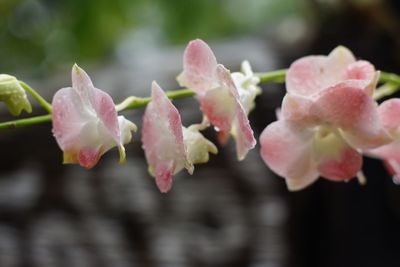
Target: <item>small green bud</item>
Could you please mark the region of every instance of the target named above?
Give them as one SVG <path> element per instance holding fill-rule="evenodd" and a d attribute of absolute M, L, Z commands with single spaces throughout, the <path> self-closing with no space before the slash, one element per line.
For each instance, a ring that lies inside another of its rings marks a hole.
<path fill-rule="evenodd" d="M 12 115 L 17 116 L 24 110 L 31 114 L 32 108 L 25 91 L 19 82 L 16 77 L 5 74 L 0 74 L 0 100 L 6 104 L 9 111 Z"/>

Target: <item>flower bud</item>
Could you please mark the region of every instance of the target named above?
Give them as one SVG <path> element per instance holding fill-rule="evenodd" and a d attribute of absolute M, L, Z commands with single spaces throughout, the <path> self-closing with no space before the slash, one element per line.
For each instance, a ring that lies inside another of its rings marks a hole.
<path fill-rule="evenodd" d="M 24 110 L 31 114 L 32 108 L 30 103 L 26 95 L 25 91 L 19 82 L 16 77 L 5 74 L 0 74 L 0 100 L 6 104 L 9 111 L 12 115 L 17 116 Z"/>

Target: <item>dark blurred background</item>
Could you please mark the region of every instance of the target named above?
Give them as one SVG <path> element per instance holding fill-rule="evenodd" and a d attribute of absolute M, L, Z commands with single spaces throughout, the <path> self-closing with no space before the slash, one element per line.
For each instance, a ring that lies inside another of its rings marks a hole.
<path fill-rule="evenodd" d="M 368 182 L 364 187 L 355 182 L 337 183 L 320 180 L 304 191 L 293 193 L 287 192 L 283 179 L 275 176 L 261 161 L 256 147 L 243 162 L 236 162 L 233 141 L 225 147 L 205 165 L 197 166 L 193 177 L 183 172 L 177 175 L 172 191 L 167 194 L 160 194 L 148 172 L 140 142 L 140 132 L 134 135 L 135 142 L 127 146 L 127 163 L 119 167 L 116 150 L 109 152 L 91 172 L 75 166 L 62 166 L 62 155 L 52 136 L 50 123 L 13 130 L 2 130 L 0 136 L 0 267 L 94 266 L 115 267 L 135 266 L 156 267 L 205 266 L 226 267 L 399 266 L 400 236 L 400 190 L 377 160 L 365 158 L 364 169 Z M 235 72 L 246 58 L 258 72 L 288 67 L 293 60 L 308 54 L 326 54 L 339 44 L 349 47 L 359 57 L 373 62 L 378 69 L 400 73 L 400 2 L 377 0 L 201 0 L 152 0 L 68 0 L 0 0 L 0 73 L 10 73 L 36 87 L 49 101 L 57 89 L 70 85 L 70 68 L 76 62 L 89 72 L 96 86 L 110 93 L 117 103 L 130 95 L 149 96 L 151 80 L 157 80 L 165 90 L 177 88 L 175 77 L 182 69 L 182 53 L 187 42 L 194 38 L 202 38 L 210 44 L 219 61 Z M 266 85 L 250 118 L 256 137 L 275 117 L 275 112 L 284 94 L 284 85 Z M 201 120 L 195 99 L 175 100 L 185 126 Z M 140 127 L 143 109 L 123 113 Z M 11 119 L 3 105 L 0 117 L 3 121 Z M 34 114 L 44 113 L 39 106 L 34 106 Z M 206 131 L 207 137 L 215 141 L 214 132 Z"/>

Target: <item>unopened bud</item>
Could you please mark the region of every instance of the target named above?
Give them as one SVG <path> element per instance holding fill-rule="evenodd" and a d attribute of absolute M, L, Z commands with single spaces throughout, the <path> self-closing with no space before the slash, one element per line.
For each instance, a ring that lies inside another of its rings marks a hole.
<path fill-rule="evenodd" d="M 9 111 L 12 115 L 17 116 L 24 110 L 31 114 L 32 108 L 25 91 L 17 79 L 13 76 L 5 74 L 0 74 L 0 100 L 6 104 Z"/>

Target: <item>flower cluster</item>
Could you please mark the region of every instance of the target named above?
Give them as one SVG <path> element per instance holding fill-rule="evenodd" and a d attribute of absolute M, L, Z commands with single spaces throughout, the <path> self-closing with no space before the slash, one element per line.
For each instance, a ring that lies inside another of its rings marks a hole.
<path fill-rule="evenodd" d="M 207 44 L 200 40 L 193 40 L 187 47 L 184 54 L 183 72 L 178 78 L 179 83 L 194 90 L 200 103 L 200 107 L 204 114 L 204 120 L 199 124 L 194 124 L 186 128 L 182 124 L 179 113 L 165 93 L 157 83 L 153 82 L 151 89 L 151 101 L 147 107 L 143 118 L 142 133 L 142 142 L 151 175 L 155 177 L 157 185 L 161 192 L 168 192 L 172 185 L 172 176 L 186 167 L 191 175 L 194 169 L 194 164 L 203 163 L 209 161 L 209 153 L 217 154 L 218 150 L 215 145 L 204 137 L 200 132 L 212 124 L 219 133 L 219 140 L 224 144 L 231 134 L 236 141 L 238 160 L 243 160 L 248 151 L 254 147 L 256 142 L 246 114 L 254 107 L 255 96 L 261 92 L 257 86 L 259 79 L 254 75 L 248 62 L 243 62 L 243 73 L 231 73 L 222 65 L 217 63 L 215 56 Z M 72 68 L 72 87 L 60 89 L 55 95 L 52 104 L 53 110 L 52 115 L 54 136 L 64 153 L 64 163 L 78 163 L 85 168 L 92 168 L 104 153 L 115 146 L 119 149 L 121 162 L 125 161 L 125 150 L 123 145 L 131 141 L 131 132 L 136 130 L 136 125 L 121 116 L 117 116 L 116 107 L 111 97 L 106 93 L 94 87 L 88 75 L 76 65 Z"/>
<path fill-rule="evenodd" d="M 203 115 L 203 121 L 184 127 L 179 112 L 171 101 L 174 92 L 167 93 L 154 81 L 151 86 L 151 98 L 143 99 L 131 96 L 116 107 L 110 95 L 94 86 L 87 73 L 75 64 L 72 69 L 72 87 L 60 89 L 54 96 L 51 105 L 26 84 L 9 75 L 0 74 L 0 101 L 4 101 L 12 115 L 19 115 L 23 109 L 31 113 L 31 105 L 27 98 L 25 90 L 37 99 L 51 115 L 54 136 L 64 155 L 64 163 L 76 163 L 89 169 L 95 166 L 103 154 L 114 147 L 118 147 L 121 164 L 126 160 L 124 145 L 132 141 L 132 132 L 137 131 L 137 126 L 123 116 L 119 116 L 118 112 L 134 105 L 138 100 L 141 106 L 147 105 L 141 129 L 141 139 L 150 174 L 155 177 L 156 184 L 161 192 L 167 192 L 171 189 L 174 175 L 185 168 L 192 175 L 195 164 L 208 162 L 210 155 L 218 152 L 217 147 L 200 132 L 211 126 L 216 130 L 219 142 L 224 145 L 232 135 L 236 145 L 236 157 L 242 161 L 249 151 L 255 147 L 256 141 L 247 116 L 255 106 L 255 98 L 262 92 L 258 85 L 266 76 L 254 74 L 248 61 L 243 61 L 241 72 L 232 73 L 218 62 L 210 47 L 200 39 L 190 41 L 183 54 L 183 71 L 177 77 L 178 84 L 188 89 L 179 90 L 196 96 Z M 362 170 L 363 154 L 383 159 L 390 173 L 400 182 L 400 99 L 392 98 L 378 105 L 376 101 L 382 94 L 383 89 L 377 90 L 380 74 L 370 62 L 356 59 L 351 51 L 344 47 L 337 47 L 327 56 L 307 56 L 293 62 L 287 72 L 274 81 L 282 81 L 285 74 L 286 93 L 278 113 L 278 120 L 268 125 L 260 135 L 261 156 L 270 169 L 284 178 L 289 190 L 299 190 L 308 186 L 321 177 L 334 181 L 347 181 L 357 176 L 362 183 L 365 179 Z M 396 89 L 400 89 L 400 77 L 396 76 L 397 82 Z M 10 126 L 17 127 L 16 122 L 11 122 Z"/>
<path fill-rule="evenodd" d="M 279 175 L 284 177 L 289 190 L 299 190 L 311 184 L 320 176 L 329 180 L 338 181 L 346 181 L 357 176 L 362 177 L 361 169 L 362 165 L 362 154 L 376 155 L 386 160 L 394 172 L 400 173 L 398 152 L 400 132 L 400 101 L 395 99 L 389 100 L 378 106 L 373 97 L 379 76 L 373 65 L 366 61 L 356 59 L 348 49 L 343 47 L 338 47 L 327 56 L 308 56 L 295 61 L 290 67 L 286 76 L 286 85 L 287 93 L 283 100 L 279 120 L 267 126 L 260 137 L 261 155 L 267 165 Z"/>

